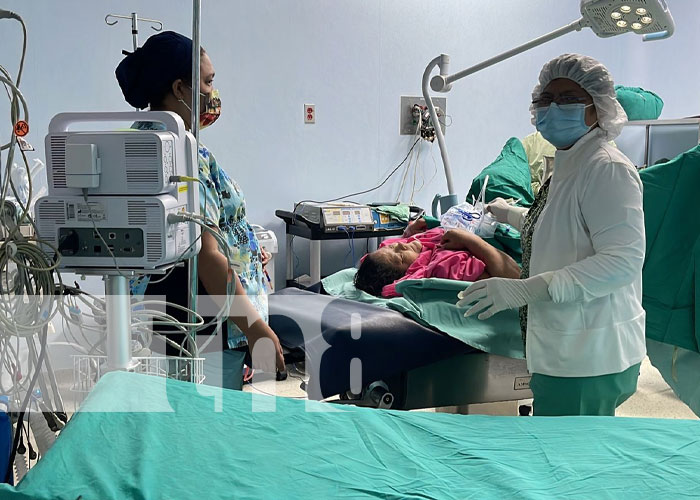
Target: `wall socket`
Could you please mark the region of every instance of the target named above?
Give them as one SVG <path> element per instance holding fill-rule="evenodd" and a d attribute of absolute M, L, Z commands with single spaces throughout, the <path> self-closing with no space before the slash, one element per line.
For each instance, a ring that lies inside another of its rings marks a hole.
<path fill-rule="evenodd" d="M 400 111 L 400 135 L 416 135 L 417 122 L 413 115 L 413 108 L 414 104 L 418 104 L 422 106 L 426 105 L 424 97 L 405 96 L 401 96 Z M 446 97 L 433 97 L 432 100 L 434 106 L 439 109 L 439 113 L 441 120 L 441 127 L 443 134 L 445 133 L 444 118 L 446 111 Z"/>

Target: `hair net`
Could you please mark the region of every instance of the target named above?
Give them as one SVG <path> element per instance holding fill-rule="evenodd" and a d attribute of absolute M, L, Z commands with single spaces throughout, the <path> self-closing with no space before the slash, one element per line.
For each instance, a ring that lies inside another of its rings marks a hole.
<path fill-rule="evenodd" d="M 627 116 L 617 99 L 612 77 L 605 66 L 591 57 L 577 54 L 564 54 L 546 63 L 541 70 L 538 83 L 535 87 L 532 94 L 532 101 L 537 100 L 544 89 L 552 80 L 559 78 L 567 78 L 577 83 L 592 97 L 597 113 L 599 127 L 606 133 L 607 140 L 612 140 L 618 136 L 627 121 Z M 534 105 L 531 105 L 532 123 L 536 124 L 536 119 Z"/>
<path fill-rule="evenodd" d="M 145 108 L 150 104 L 159 104 L 174 81 L 180 78 L 187 81 L 191 80 L 192 70 L 192 39 L 175 32 L 167 31 L 152 36 L 146 40 L 143 46 L 125 57 L 116 69 L 115 74 L 126 101 L 134 107 L 141 109 Z"/>

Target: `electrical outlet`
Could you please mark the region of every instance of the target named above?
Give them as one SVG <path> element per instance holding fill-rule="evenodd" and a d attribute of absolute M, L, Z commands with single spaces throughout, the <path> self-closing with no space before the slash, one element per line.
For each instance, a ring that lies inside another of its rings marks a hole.
<path fill-rule="evenodd" d="M 315 124 L 315 105 L 313 104 L 304 104 L 304 123 L 307 124 Z"/>
<path fill-rule="evenodd" d="M 405 96 L 401 96 L 400 113 L 400 135 L 415 135 L 418 123 L 418 118 L 414 117 L 413 106 L 417 104 L 423 107 L 427 104 L 423 97 Z M 440 119 L 442 132 L 445 133 L 444 119 L 446 112 L 446 97 L 433 97 L 432 100 Z"/>

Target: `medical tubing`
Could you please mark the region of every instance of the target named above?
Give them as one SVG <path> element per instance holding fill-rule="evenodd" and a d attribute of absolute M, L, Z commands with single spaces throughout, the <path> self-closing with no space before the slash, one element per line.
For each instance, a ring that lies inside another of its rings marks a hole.
<path fill-rule="evenodd" d="M 9 482 L 11 477 L 19 443 L 21 434 L 21 428 L 23 424 L 25 414 L 32 396 L 33 389 L 41 372 L 41 367 L 46 354 L 47 330 L 45 326 L 40 337 L 40 350 L 38 358 L 30 384 L 25 395 L 17 421 L 10 459 L 9 460 L 4 482 Z"/>
<path fill-rule="evenodd" d="M 390 174 L 377 186 L 370 189 L 359 192 L 349 194 L 332 199 L 322 201 L 312 200 L 303 200 L 295 204 L 294 211 L 296 211 L 296 208 L 301 204 L 306 202 L 317 203 L 328 203 L 341 200 L 368 193 L 376 190 L 382 187 L 401 167 L 404 164 L 411 154 L 416 145 L 418 144 L 421 139 L 419 136 L 415 141 L 409 150 L 406 156 L 398 166 L 394 168 Z"/>
<path fill-rule="evenodd" d="M 186 323 L 184 322 L 179 322 L 180 325 L 186 327 L 197 327 L 204 324 L 204 320 L 202 316 L 195 312 L 183 306 L 169 302 L 168 305 L 174 308 L 188 313 L 193 312 L 197 322 Z M 135 308 L 153 304 L 154 305 L 162 304 L 162 302 L 153 300 L 146 300 L 132 303 L 132 314 L 140 315 L 144 311 L 151 313 L 166 314 L 159 311 L 144 309 L 135 310 Z"/>
<path fill-rule="evenodd" d="M 27 103 L 23 95 L 17 86 L 8 78 L 4 76 L 0 76 L 0 81 L 7 87 L 9 87 L 12 92 L 13 98 L 12 102 L 14 103 L 17 97 L 22 105 L 24 113 L 24 121 L 29 122 L 29 115 Z M 16 137 L 13 131 L 10 142 L 0 147 L 0 150 L 8 149 L 11 145 L 16 144 Z M 15 116 L 13 109 L 12 118 L 18 118 L 18 116 Z M 12 108 L 16 106 L 11 104 Z M 13 128 L 15 124 L 13 121 Z"/>
<path fill-rule="evenodd" d="M 489 175 L 486 174 L 479 197 L 481 202 L 481 216 L 478 224 L 476 230 L 476 234 L 480 234 L 480 230 L 482 226 L 484 218 L 485 200 L 486 188 L 488 184 L 489 179 Z"/>
<path fill-rule="evenodd" d="M 177 214 L 169 214 L 167 219 L 168 223 L 191 222 L 198 224 L 204 230 L 210 233 L 217 241 L 225 256 L 230 267 L 233 267 L 230 254 L 230 250 L 227 243 L 223 238 L 221 234 L 205 223 L 207 222 L 213 225 L 213 222 L 205 218 L 205 222 L 201 222 L 196 214 L 186 213 L 181 213 Z M 219 320 L 229 316 L 230 311 L 235 293 L 235 280 L 230 280 L 227 284 L 227 291 L 226 300 L 216 316 L 209 322 L 197 328 L 197 332 L 201 330 L 217 323 Z M 205 342 L 199 350 L 203 350 L 213 339 L 215 335 L 211 335 Z"/>
<path fill-rule="evenodd" d="M 29 412 L 28 421 L 29 419 L 29 427 L 34 437 L 40 455 L 44 456 L 48 450 L 54 443 L 56 439 L 56 435 L 54 433 L 49 427 L 47 421 L 40 411 L 35 410 Z"/>
<path fill-rule="evenodd" d="M 26 54 L 27 32 L 26 25 L 22 17 L 18 14 L 12 11 L 9 11 L 5 9 L 0 9 L 0 19 L 13 19 L 20 22 L 23 32 L 23 43 L 22 54 L 19 67 L 17 81 L 17 87 L 19 85 L 23 71 L 24 63 Z"/>
<path fill-rule="evenodd" d="M 91 222 L 94 230 L 103 245 L 104 245 L 112 259 L 116 270 L 119 276 L 125 279 L 129 280 L 130 278 L 123 273 L 118 265 L 116 257 L 108 244 L 97 227 L 90 203 L 89 204 L 88 189 L 84 187 L 82 191 L 85 203 L 88 210 L 88 215 Z"/>
<path fill-rule="evenodd" d="M 413 149 L 409 153 L 408 165 L 405 170 L 401 182 L 395 201 L 398 203 L 400 200 L 411 165 L 412 160 L 413 156 Z M 421 136 L 422 120 L 423 120 L 422 113 L 420 113 L 414 136 L 415 140 L 420 140 Z"/>
<path fill-rule="evenodd" d="M 15 85 L 9 84 L 14 87 L 13 94 L 11 101 L 11 114 L 13 127 L 18 119 L 17 108 L 17 94 L 23 102 L 25 113 L 25 121 L 29 121 L 26 103 L 23 97 L 19 91 L 19 88 L 24 67 L 27 44 L 27 32 L 26 25 L 22 17 L 14 12 L 3 9 L 0 9 L 0 18 L 13 19 L 17 20 L 21 24 L 23 35 L 22 53 L 19 66 L 17 79 Z M 13 133 L 10 142 L 4 145 L 0 146 L 0 151 L 4 150 L 10 147 L 14 148 L 16 141 Z M 3 71 L 9 81 L 12 79 L 7 71 Z M 2 199 L 6 198 L 3 193 Z"/>
<path fill-rule="evenodd" d="M 352 232 L 350 237 L 352 254 L 352 265 L 354 266 L 356 262 L 355 255 L 355 242 L 354 238 L 355 232 L 355 228 L 353 225 L 351 228 Z"/>
<path fill-rule="evenodd" d="M 46 267 L 47 263 L 45 256 L 38 246 L 26 241 L 5 242 L 0 247 L 0 269 L 6 277 L 10 274 L 8 265 L 12 260 L 18 267 L 15 277 L 16 282 L 13 290 L 3 290 L 0 305 L 0 324 L 4 326 L 1 332 L 13 332 L 18 336 L 33 336 L 41 328 L 47 325 L 56 314 L 55 279 L 62 280 L 58 273 L 54 279 L 54 272 L 55 266 Z"/>

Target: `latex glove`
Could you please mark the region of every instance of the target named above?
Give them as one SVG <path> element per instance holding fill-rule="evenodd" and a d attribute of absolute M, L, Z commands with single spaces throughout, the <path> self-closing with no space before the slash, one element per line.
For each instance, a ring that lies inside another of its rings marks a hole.
<path fill-rule="evenodd" d="M 473 306 L 464 313 L 465 318 L 478 314 L 478 319 L 485 320 L 497 313 L 509 309 L 515 309 L 535 302 L 552 301 L 548 289 L 551 276 L 539 275 L 525 279 L 491 278 L 477 282 L 458 294 L 460 299 L 457 303 L 457 307 L 466 308 L 471 305 Z"/>
<path fill-rule="evenodd" d="M 509 224 L 514 227 L 519 231 L 522 229 L 528 209 L 523 207 L 517 207 L 510 204 L 505 199 L 498 197 L 486 205 L 486 211 L 492 214 L 499 222 Z"/>
<path fill-rule="evenodd" d="M 419 233 L 425 232 L 427 229 L 427 223 L 424 218 L 420 218 L 408 224 L 403 234 L 403 237 L 409 237 Z"/>

